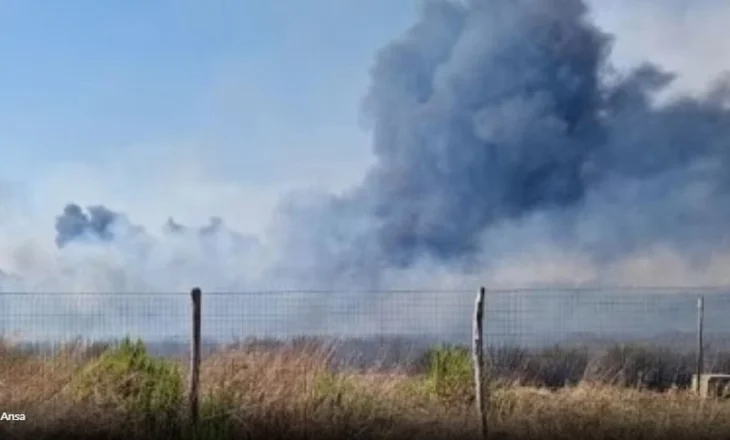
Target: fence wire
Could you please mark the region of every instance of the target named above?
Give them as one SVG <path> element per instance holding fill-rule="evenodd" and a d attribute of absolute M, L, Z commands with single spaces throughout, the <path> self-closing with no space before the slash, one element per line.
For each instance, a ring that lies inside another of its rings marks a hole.
<path fill-rule="evenodd" d="M 491 291 L 487 293 L 487 318 L 485 323 L 487 338 L 495 345 L 543 346 L 559 343 L 565 344 L 607 342 L 628 342 L 684 344 L 695 344 L 698 320 L 698 298 L 704 298 L 704 316 L 705 336 L 716 343 L 721 341 L 724 334 L 730 335 L 730 323 L 727 319 L 730 308 L 730 290 L 687 289 L 671 288 L 649 290 L 627 289 L 621 290 L 596 289 L 592 290 L 553 290 Z"/>
<path fill-rule="evenodd" d="M 730 348 L 730 288 L 670 288 L 632 288 L 486 290 L 484 343 L 491 348 L 517 347 L 529 350 L 537 350 L 557 345 L 569 347 L 605 347 L 617 344 L 649 344 L 687 353 L 697 350 L 698 297 L 704 297 L 704 348 L 709 359 Z M 212 347 L 253 339 L 288 339 L 300 337 L 369 341 L 370 346 L 359 350 L 372 352 L 378 347 L 390 343 L 398 346 L 429 347 L 435 344 L 470 344 L 476 289 L 444 291 L 319 291 L 203 292 L 202 331 L 204 345 Z M 191 331 L 191 300 L 189 292 L 152 294 L 76 293 L 0 293 L 0 333 L 6 342 L 44 347 L 51 351 L 60 343 L 77 340 L 91 341 L 117 340 L 127 336 L 144 340 L 152 350 L 164 354 L 185 354 Z"/>

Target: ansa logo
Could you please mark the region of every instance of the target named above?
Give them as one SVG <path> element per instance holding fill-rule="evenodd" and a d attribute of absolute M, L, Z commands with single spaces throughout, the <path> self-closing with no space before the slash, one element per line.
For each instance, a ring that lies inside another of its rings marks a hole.
<path fill-rule="evenodd" d="M 3 412 L 0 416 L 0 421 L 25 421 L 25 414 L 14 414 Z"/>

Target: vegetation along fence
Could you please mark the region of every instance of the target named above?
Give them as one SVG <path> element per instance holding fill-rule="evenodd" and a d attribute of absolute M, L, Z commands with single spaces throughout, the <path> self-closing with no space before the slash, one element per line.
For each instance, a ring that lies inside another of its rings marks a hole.
<path fill-rule="evenodd" d="M 48 361 L 65 354 L 96 360 L 113 347 L 124 347 L 131 358 L 144 351 L 153 359 L 166 358 L 177 362 L 186 379 L 176 386 L 187 389 L 191 420 L 196 421 L 206 393 L 217 387 L 245 391 L 256 383 L 231 385 L 237 373 L 225 368 L 245 368 L 254 382 L 272 374 L 296 378 L 288 390 L 297 384 L 314 393 L 321 389 L 321 362 L 325 362 L 327 371 L 349 371 L 381 377 L 396 375 L 425 378 L 431 390 L 440 395 L 471 395 L 477 409 L 478 422 L 486 433 L 484 414 L 490 387 L 481 386 L 485 376 L 500 382 L 555 388 L 588 381 L 659 390 L 689 387 L 694 373 L 730 373 L 730 289 L 719 288 L 593 288 L 496 290 L 486 289 L 439 291 L 306 291 L 234 292 L 135 293 L 0 293 L 0 327 L 3 356 L 24 354 Z M 0 384 L 22 381 L 22 373 L 0 362 Z M 58 362 L 48 362 L 44 368 L 60 368 Z"/>

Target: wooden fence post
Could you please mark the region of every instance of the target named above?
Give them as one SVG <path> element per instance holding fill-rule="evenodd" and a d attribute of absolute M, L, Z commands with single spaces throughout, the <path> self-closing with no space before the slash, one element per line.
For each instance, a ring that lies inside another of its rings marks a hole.
<path fill-rule="evenodd" d="M 192 298 L 192 334 L 191 343 L 190 366 L 189 388 L 188 393 L 190 422 L 193 426 L 197 425 L 199 416 L 199 383 L 201 356 L 201 320 L 202 296 L 200 288 L 192 288 L 191 296 Z"/>
<path fill-rule="evenodd" d="M 695 367 L 696 371 L 696 378 L 695 391 L 699 396 L 701 389 L 701 379 L 704 368 L 704 347 L 703 341 L 704 325 L 704 296 L 699 296 L 697 303 L 697 344 L 696 363 Z"/>
<path fill-rule="evenodd" d="M 478 292 L 475 303 L 475 307 L 473 325 L 473 361 L 475 388 L 476 408 L 482 440 L 487 438 L 487 423 L 486 410 L 487 400 L 484 377 L 483 323 L 485 292 L 485 288 L 481 287 Z"/>

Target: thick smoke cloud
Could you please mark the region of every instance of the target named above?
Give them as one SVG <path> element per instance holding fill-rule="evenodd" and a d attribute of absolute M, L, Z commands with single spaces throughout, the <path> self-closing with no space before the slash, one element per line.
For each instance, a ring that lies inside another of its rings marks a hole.
<path fill-rule="evenodd" d="M 585 5 L 578 0 L 508 2 L 477 0 L 464 3 L 427 2 L 420 20 L 400 39 L 382 50 L 372 70 L 372 84 L 363 106 L 372 131 L 376 163 L 361 186 L 349 194 L 315 204 L 307 214 L 288 215 L 290 229 L 301 235 L 303 225 L 313 218 L 328 227 L 311 236 L 304 249 L 316 249 L 318 268 L 325 268 L 324 276 L 356 270 L 360 283 L 376 278 L 387 268 L 408 268 L 423 260 L 481 270 L 517 250 L 546 243 L 603 264 L 658 246 L 673 248 L 696 260 L 724 246 L 729 213 L 727 176 L 730 135 L 728 83 L 720 81 L 706 96 L 678 98 L 659 106 L 652 99 L 672 84 L 673 75 L 649 64 L 628 72 L 616 72 L 609 63 L 611 38 L 589 22 Z"/>
<path fill-rule="evenodd" d="M 591 181 L 582 169 L 600 140 L 598 113 L 602 104 L 598 78 L 604 61 L 606 37 L 584 21 L 585 10 L 581 2 L 497 2 L 479 1 L 464 6 L 444 3 L 427 3 L 422 19 L 404 38 L 383 50 L 373 70 L 373 83 L 365 104 L 372 123 L 378 162 L 370 177 L 376 216 L 382 223 L 377 237 L 396 264 L 410 264 L 423 252 L 447 259 L 478 251 L 483 230 L 500 222 L 514 220 L 540 210 L 565 209 L 583 200 Z"/>
<path fill-rule="evenodd" d="M 364 190 L 374 200 L 379 242 L 396 264 L 409 264 L 425 253 L 448 260 L 480 251 L 490 252 L 480 237 L 491 228 L 543 214 L 547 216 L 551 235 L 596 257 L 616 257 L 659 241 L 682 245 L 709 245 L 724 237 L 727 214 L 727 165 L 730 129 L 726 84 L 720 84 L 708 98 L 681 99 L 656 109 L 651 98 L 669 84 L 672 76 L 649 65 L 622 75 L 612 73 L 608 62 L 610 39 L 587 21 L 585 7 L 581 1 L 470 1 L 465 6 L 441 3 L 428 5 L 419 23 L 401 40 L 383 50 L 373 70 L 373 84 L 367 99 L 378 161 Z M 600 222 L 604 230 L 589 242 L 575 233 L 589 222 Z"/>
<path fill-rule="evenodd" d="M 517 250 L 545 243 L 603 264 L 657 246 L 676 248 L 696 259 L 723 247 L 730 214 L 730 96 L 728 83 L 719 82 L 708 96 L 679 98 L 659 106 L 651 99 L 671 84 L 673 75 L 649 64 L 630 72 L 616 72 L 609 63 L 611 37 L 589 22 L 587 7 L 581 0 L 473 0 L 465 2 L 426 1 L 420 18 L 401 38 L 382 49 L 371 70 L 371 85 L 362 107 L 371 131 L 376 162 L 361 185 L 344 195 L 295 195 L 282 201 L 267 239 L 271 265 L 262 272 L 261 282 L 275 280 L 305 286 L 329 286 L 352 282 L 364 287 L 381 286 L 387 270 L 406 270 L 425 261 L 437 266 L 484 270 Z M 110 247 L 121 240 L 113 227 L 128 223 L 124 215 L 103 206 L 89 207 L 87 214 L 71 203 L 56 221 L 58 247 L 91 239 Z M 211 225 L 198 231 L 199 236 L 223 234 L 222 220 L 214 219 Z M 170 220 L 165 229 L 169 233 L 188 229 Z"/>

